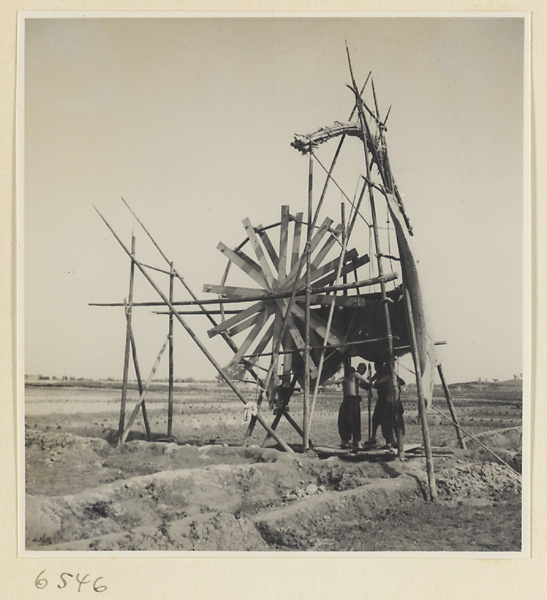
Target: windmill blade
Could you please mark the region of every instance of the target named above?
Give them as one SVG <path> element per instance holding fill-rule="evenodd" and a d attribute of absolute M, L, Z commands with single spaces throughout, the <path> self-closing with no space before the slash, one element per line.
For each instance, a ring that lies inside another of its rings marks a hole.
<path fill-rule="evenodd" d="M 350 263 L 346 263 L 341 270 L 340 277 L 370 262 L 368 255 L 363 255 L 354 260 Z M 319 288 L 328 286 L 336 280 L 336 270 L 321 279 L 313 281 L 314 287 Z"/>
<path fill-rule="evenodd" d="M 241 311 L 236 315 L 219 324 L 207 331 L 210 338 L 211 338 L 220 333 L 234 327 L 245 320 L 266 308 L 267 303 L 260 301 L 250 307 Z"/>
<path fill-rule="evenodd" d="M 243 342 L 229 364 L 228 368 L 238 364 L 240 360 L 245 354 L 251 345 L 275 310 L 273 306 L 268 306 L 259 316 L 254 327 Z"/>
<path fill-rule="evenodd" d="M 269 237 L 267 231 L 259 229 L 258 234 L 272 262 L 276 269 L 280 268 L 279 267 L 279 257 Z"/>
<path fill-rule="evenodd" d="M 280 237 L 279 248 L 278 278 L 279 285 L 283 285 L 286 279 L 287 259 L 288 234 L 289 216 L 289 207 L 283 204 L 281 212 Z"/>
<path fill-rule="evenodd" d="M 321 277 L 328 274 L 332 271 L 334 271 L 337 269 L 339 261 L 339 256 L 324 265 L 312 271 L 310 279 L 312 283 Z M 355 249 L 346 252 L 345 260 L 344 265 L 355 259 L 359 255 Z M 303 278 L 299 281 L 299 285 L 305 282 L 305 278 Z"/>
<path fill-rule="evenodd" d="M 289 312 L 287 319 L 286 330 L 289 331 L 297 349 L 304 351 L 305 343 L 299 330 L 294 321 L 293 317 Z M 288 299 L 277 299 L 276 302 L 277 302 L 282 314 L 285 315 L 287 309 Z M 292 308 L 298 307 L 294 302 Z"/>
<path fill-rule="evenodd" d="M 241 332 L 256 324 L 259 320 L 262 313 L 257 313 L 231 328 L 231 329 L 227 331 L 228 335 L 232 336 L 236 335 Z"/>
<path fill-rule="evenodd" d="M 295 218 L 295 222 L 294 226 L 293 239 L 291 261 L 291 265 L 290 267 L 292 271 L 298 264 L 300 253 L 300 244 L 303 221 L 303 212 L 297 212 Z"/>
<path fill-rule="evenodd" d="M 287 375 L 291 373 L 292 365 L 292 360 L 293 356 L 290 352 L 289 354 L 284 355 L 283 362 L 283 374 Z M 285 338 L 283 344 L 284 350 L 290 351 L 294 349 L 294 344 L 289 332 L 285 332 Z"/>
<path fill-rule="evenodd" d="M 312 312 L 310 312 L 310 328 L 313 328 L 324 339 L 327 332 L 326 323 L 318 316 Z M 302 320 L 306 319 L 304 309 L 300 306 L 295 304 L 293 311 L 296 316 Z M 342 340 L 331 330 L 329 333 L 329 337 L 327 341 L 332 344 L 343 344 Z"/>
<path fill-rule="evenodd" d="M 243 220 L 243 224 L 249 241 L 253 249 L 258 260 L 258 262 L 262 270 L 262 274 L 268 283 L 270 289 L 274 289 L 274 277 L 263 250 L 258 236 L 255 231 L 255 230 L 248 218 Z"/>
<path fill-rule="evenodd" d="M 324 244 L 315 257 L 311 262 L 310 266 L 311 272 L 318 267 L 336 242 L 338 237 L 342 231 L 342 225 L 338 225 L 335 229 L 335 231 Z"/>
<path fill-rule="evenodd" d="M 256 346 L 252 353 L 252 357 L 250 361 L 254 364 L 260 357 L 260 356 L 272 338 L 274 325 L 274 321 L 269 325 L 269 326 Z"/>
<path fill-rule="evenodd" d="M 319 244 L 327 232 L 329 228 L 333 223 L 332 219 L 327 217 L 317 231 L 313 237 L 310 243 L 310 253 L 313 253 L 315 249 Z M 296 264 L 291 270 L 289 274 L 284 283 L 285 287 L 292 285 L 296 279 L 298 272 L 299 264 Z"/>
<path fill-rule="evenodd" d="M 260 266 L 243 252 L 232 250 L 226 246 L 221 242 L 216 248 L 260 285 L 265 289 L 270 290 L 268 283 L 261 271 Z"/>

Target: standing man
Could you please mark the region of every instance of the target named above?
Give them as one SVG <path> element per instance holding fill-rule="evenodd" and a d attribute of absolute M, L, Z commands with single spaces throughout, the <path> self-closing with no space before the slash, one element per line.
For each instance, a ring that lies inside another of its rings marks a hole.
<path fill-rule="evenodd" d="M 401 378 L 397 376 L 397 387 L 394 395 L 391 372 L 388 363 L 375 363 L 376 373 L 374 387 L 376 388 L 378 397 L 373 417 L 373 429 L 371 442 L 376 444 L 376 432 L 379 426 L 381 426 L 382 434 L 386 442 L 386 446 L 390 449 L 397 443 L 399 458 L 404 459 L 404 423 L 403 418 L 404 408 L 400 399 L 401 391 L 401 386 L 405 385 L 405 381 Z"/>
<path fill-rule="evenodd" d="M 351 367 L 349 359 L 345 366 L 345 374 L 343 382 L 343 400 L 339 409 L 338 426 L 342 449 L 350 448 L 351 441 L 354 450 L 361 448 L 361 419 L 359 387 L 360 382 L 369 385 L 365 376 L 366 370 L 366 365 L 362 363 L 358 365 L 357 370 Z"/>

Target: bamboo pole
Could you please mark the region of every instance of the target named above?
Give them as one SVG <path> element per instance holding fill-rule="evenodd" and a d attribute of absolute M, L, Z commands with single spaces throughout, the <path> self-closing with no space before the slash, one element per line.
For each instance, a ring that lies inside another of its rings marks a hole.
<path fill-rule="evenodd" d="M 358 107 L 359 118 L 363 134 L 363 145 L 365 157 L 366 175 L 368 181 L 371 181 L 369 156 L 367 144 L 368 139 L 371 143 L 371 151 L 380 172 L 382 174 L 381 166 L 365 115 L 362 108 L 363 102 L 357 90 L 348 47 L 346 46 L 349 68 L 352 81 L 352 88 L 356 96 L 356 103 Z M 392 393 L 392 410 L 395 411 L 395 402 L 398 386 L 394 365 L 394 355 L 391 322 L 387 297 L 386 285 L 382 281 L 381 286 L 382 297 L 384 304 L 384 312 L 386 324 L 386 330 L 388 342 L 389 364 L 391 377 Z M 371 212 L 379 276 L 382 277 L 383 273 L 383 269 L 382 252 L 379 237 L 374 197 L 372 187 L 368 185 Z M 398 453 L 400 458 L 404 458 L 404 443 L 402 430 L 394 417 L 395 431 L 397 439 Z"/>
<path fill-rule="evenodd" d="M 131 322 L 134 282 L 134 268 L 135 246 L 136 242 L 134 233 L 132 233 L 131 240 L 131 250 L 130 254 L 131 262 L 130 268 L 129 289 L 126 311 L 126 333 L 124 357 L 122 392 L 120 410 L 118 433 L 118 442 L 119 444 L 125 427 L 125 413 L 127 394 L 127 390 L 129 366 L 130 343 L 131 335 Z"/>
<path fill-rule="evenodd" d="M 370 441 L 372 438 L 372 400 L 373 396 L 372 389 L 372 368 L 370 364 L 369 377 L 369 386 L 367 390 L 368 408 L 368 440 Z"/>
<path fill-rule="evenodd" d="M 449 389 L 445 381 L 442 365 L 438 363 L 437 369 L 446 398 L 451 417 L 456 430 L 456 433 L 460 447 L 465 450 L 466 449 L 466 445 L 462 435 L 461 434 L 459 423 L 455 412 Z"/>
<path fill-rule="evenodd" d="M 207 349 L 197 337 L 193 331 L 177 312 L 174 307 L 148 274 L 123 243 L 119 237 L 107 221 L 96 207 L 94 207 L 96 211 L 116 240 L 147 280 L 156 292 L 169 307 L 172 311 L 175 317 L 184 328 L 212 365 L 231 389 L 244 405 L 248 404 L 231 379 L 224 371 Z M 259 413 L 256 418 L 262 425 L 282 447 L 285 451 L 292 452 L 292 450 L 282 438 L 272 431 L 268 424 Z"/>
<path fill-rule="evenodd" d="M 520 477 L 523 476 L 518 471 L 489 448 L 476 437 L 464 428 L 458 425 L 459 429 L 469 437 L 469 438 L 473 440 L 502 464 L 506 466 L 514 472 Z M 434 406 L 431 406 L 432 409 L 443 418 L 448 421 L 454 423 L 450 418 L 440 411 Z"/>
<path fill-rule="evenodd" d="M 163 344 L 158 355 L 147 380 L 143 387 L 138 400 L 130 416 L 119 441 L 119 445 L 122 445 L 126 440 L 132 425 L 140 408 L 144 402 L 145 395 L 148 389 L 157 369 L 168 342 L 168 337 Z"/>
<path fill-rule="evenodd" d="M 294 294 L 291 292 L 275 293 L 243 298 L 225 298 L 201 300 L 196 302 L 192 301 L 173 301 L 172 306 L 188 306 L 236 303 L 246 303 L 289 298 Z M 396 272 L 391 272 L 378 277 L 369 278 L 351 283 L 323 287 L 311 288 L 311 294 L 316 294 L 329 293 L 334 291 L 349 290 L 364 287 L 370 287 L 380 284 L 382 281 L 386 283 L 397 279 L 400 275 Z M 146 307 L 165 306 L 165 302 L 137 302 L 133 303 L 133 307 Z M 116 302 L 118 303 L 90 303 L 89 306 L 114 307 L 124 306 L 124 303 Z M 294 297 L 300 297 L 305 296 L 305 290 L 300 289 L 295 292 Z M 205 311 L 202 313 L 185 313 L 188 314 L 212 314 L 212 311 Z M 179 314 L 186 314 L 181 312 L 179 310 Z"/>
<path fill-rule="evenodd" d="M 308 218 L 309 224 L 307 230 L 306 253 L 306 271 L 305 294 L 305 343 L 304 366 L 304 391 L 303 414 L 303 447 L 304 451 L 309 450 L 309 434 L 310 382 L 310 319 L 311 274 L 311 241 L 312 233 L 311 224 L 312 218 L 313 170 L 313 152 L 310 150 L 309 161 L 308 184 Z"/>
<path fill-rule="evenodd" d="M 359 196 L 358 202 L 353 211 L 348 228 L 343 237 L 343 243 L 336 273 L 335 284 L 338 282 L 345 259 L 348 241 L 351 237 L 359 210 L 365 191 L 366 185 L 364 185 Z M 318 395 L 318 391 L 320 384 L 320 377 L 324 363 L 325 358 L 325 354 L 324 350 L 321 354 L 318 369 L 311 410 L 310 421 L 312 420 L 315 407 Z M 328 317 L 325 337 L 323 343 L 325 344 L 329 336 L 334 314 L 335 303 L 333 302 L 330 307 Z M 311 153 L 309 157 L 313 156 Z"/>
<path fill-rule="evenodd" d="M 363 345 L 385 341 L 388 339 L 384 337 L 382 338 L 374 338 L 352 342 L 345 342 L 340 344 L 309 346 L 311 350 L 333 350 Z M 249 359 L 258 357 L 273 356 L 273 351 L 268 353 L 253 354 L 245 355 L 243 358 Z M 278 355 L 285 355 L 299 353 L 302 351 L 297 349 L 278 351 Z M 399 339 L 396 335 L 392 339 Z M 403 347 L 408 349 L 408 346 Z"/>
<path fill-rule="evenodd" d="M 171 311 L 169 314 L 169 381 L 168 404 L 168 418 L 167 437 L 172 438 L 173 405 L 173 386 L 174 364 L 174 352 L 173 329 L 174 322 L 173 319 L 173 314 Z M 169 264 L 171 266 L 169 278 L 169 299 L 171 303 L 173 302 L 174 272 L 173 261 Z"/>
<path fill-rule="evenodd" d="M 137 357 L 136 345 L 133 333 L 132 327 L 133 326 L 129 325 L 130 329 L 130 340 L 134 365 L 137 381 L 138 386 L 139 394 L 142 394 L 143 388 L 142 380 L 141 376 L 140 369 Z M 142 408 L 143 419 L 145 427 L 148 442 L 152 440 L 151 431 L 148 418 L 146 406 L 145 402 L 143 401 L 141 406 Z"/>
<path fill-rule="evenodd" d="M 417 343 L 412 308 L 409 294 L 405 285 L 404 290 L 404 294 L 410 338 L 411 351 L 416 374 L 417 392 L 419 404 L 419 409 L 426 459 L 426 464 L 429 486 L 430 498 L 433 502 L 437 500 L 437 492 L 430 439 L 425 399 L 423 391 L 419 360 L 417 354 Z"/>

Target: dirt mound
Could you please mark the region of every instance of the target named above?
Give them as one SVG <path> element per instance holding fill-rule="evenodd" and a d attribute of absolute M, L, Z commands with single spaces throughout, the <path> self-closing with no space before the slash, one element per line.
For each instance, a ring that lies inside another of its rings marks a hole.
<path fill-rule="evenodd" d="M 522 490 L 521 477 L 508 467 L 491 462 L 484 462 L 480 463 L 457 460 L 436 473 L 437 486 L 440 497 L 446 500 L 459 502 L 472 498 L 480 498 L 485 499 L 508 495 L 520 495 Z"/>
<path fill-rule="evenodd" d="M 55 544 L 48 547 L 49 550 L 93 551 L 137 551 L 141 550 L 156 551 L 253 551 L 269 550 L 268 546 L 251 522 L 244 517 L 238 518 L 229 513 L 215 513 L 190 517 L 158 526 L 142 526 L 128 531 L 62 544 Z"/>

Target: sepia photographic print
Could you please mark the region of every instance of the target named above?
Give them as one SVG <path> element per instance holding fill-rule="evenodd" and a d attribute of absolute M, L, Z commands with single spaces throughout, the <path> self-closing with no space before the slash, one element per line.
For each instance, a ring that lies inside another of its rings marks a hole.
<path fill-rule="evenodd" d="M 529 96 L 529 17 L 520 13 L 385 15 L 344 14 L 66 14 L 21 12 L 19 19 L 18 114 L 19 545 L 28 556 L 117 556 L 216 553 L 249 553 L 511 558 L 529 556 L 530 269 Z"/>

